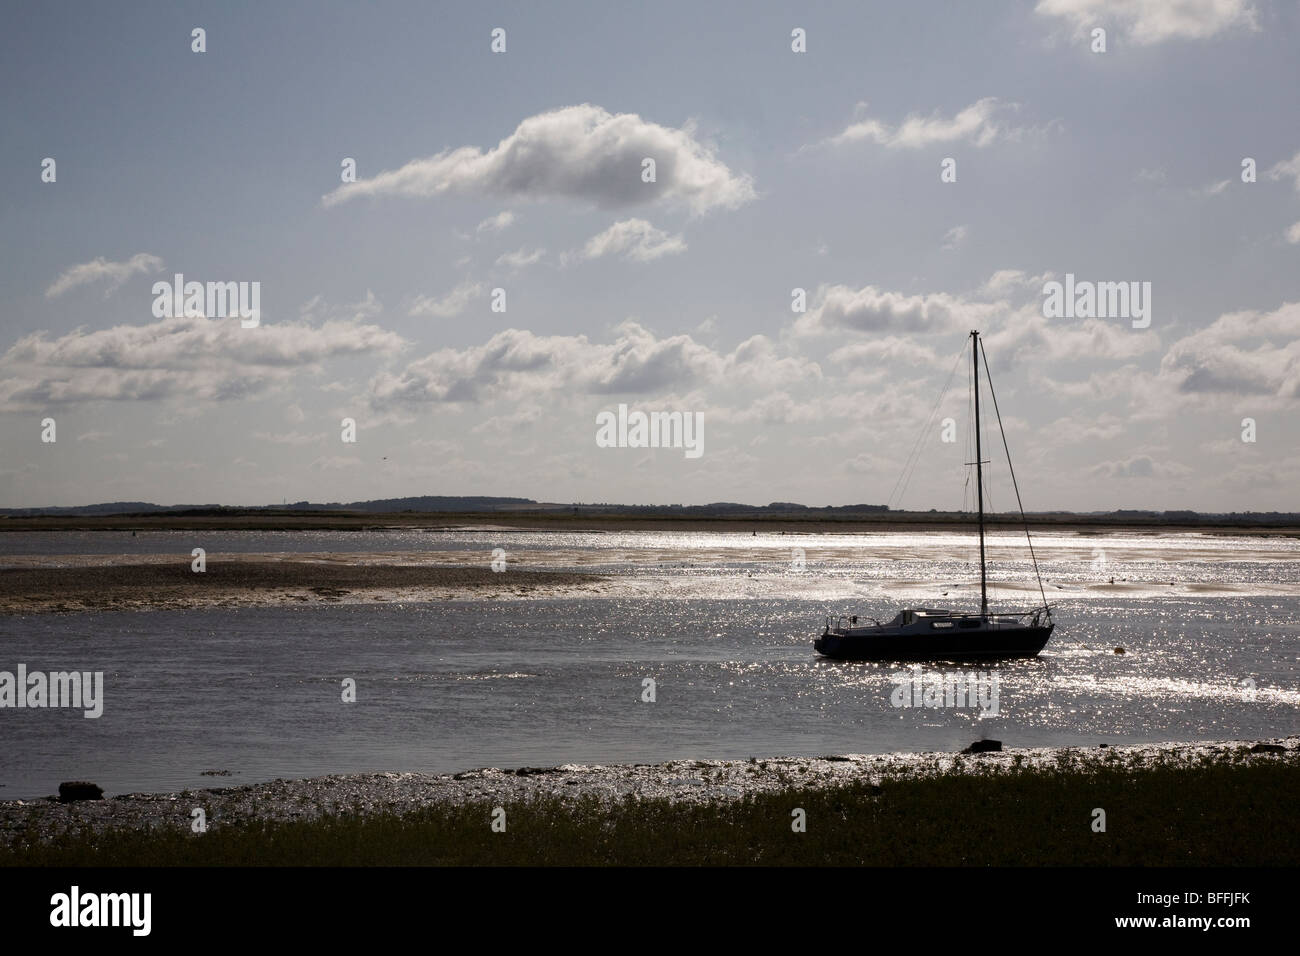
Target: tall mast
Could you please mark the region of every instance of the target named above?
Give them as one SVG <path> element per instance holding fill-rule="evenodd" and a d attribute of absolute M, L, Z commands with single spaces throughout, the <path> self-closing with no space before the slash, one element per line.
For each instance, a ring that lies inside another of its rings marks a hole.
<path fill-rule="evenodd" d="M 974 407 L 977 483 L 978 516 L 981 583 L 981 616 L 986 616 L 988 609 L 985 556 L 985 541 L 983 495 L 981 437 L 980 424 L 979 384 L 978 332 L 972 329 L 972 356 L 974 376 Z"/>

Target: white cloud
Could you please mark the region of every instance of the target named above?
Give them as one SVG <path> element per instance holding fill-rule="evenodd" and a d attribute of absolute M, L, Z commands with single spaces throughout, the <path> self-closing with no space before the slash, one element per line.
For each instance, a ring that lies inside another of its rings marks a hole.
<path fill-rule="evenodd" d="M 504 254 L 496 260 L 496 265 L 503 265 L 515 269 L 520 269 L 535 264 L 540 261 L 545 252 L 545 248 L 539 248 L 529 251 L 525 246 L 515 251 Z"/>
<path fill-rule="evenodd" d="M 618 326 L 616 340 L 609 344 L 592 343 L 584 336 L 540 336 L 526 330 L 510 329 L 497 333 L 485 344 L 462 349 L 442 349 L 410 363 L 399 372 L 381 372 L 371 383 L 371 404 L 378 409 L 436 403 L 476 403 L 506 397 L 517 403 L 523 395 L 650 395 L 698 385 L 747 385 L 769 387 L 774 383 L 820 378 L 820 369 L 814 361 L 781 353 L 764 335 L 753 336 L 728 353 L 719 352 L 684 334 L 661 338 L 633 321 Z"/>
<path fill-rule="evenodd" d="M 1096 319 L 1048 319 L 1042 316 L 1041 301 L 1035 301 L 1008 314 L 1000 326 L 985 335 L 985 346 L 998 364 L 1011 365 L 1021 362 L 1105 360 L 1126 360 L 1160 349 L 1161 343 L 1158 334 L 1150 329 L 1134 329 L 1127 323 Z"/>
<path fill-rule="evenodd" d="M 1244 311 L 1224 314 L 1209 326 L 1174 343 L 1162 359 L 1161 376 L 1170 380 L 1176 391 L 1193 395 L 1268 396 L 1290 401 L 1300 397 L 1300 303 L 1285 303 L 1272 312 Z"/>
<path fill-rule="evenodd" d="M 325 300 L 323 296 L 317 295 L 302 305 L 299 310 L 300 319 L 307 322 L 316 323 L 328 320 L 362 322 L 374 319 L 383 312 L 382 303 L 372 291 L 368 289 L 364 298 L 356 302 L 336 305 Z"/>
<path fill-rule="evenodd" d="M 986 294 L 996 296 L 1004 296 L 1011 293 L 1028 289 L 1033 289 L 1036 293 L 1041 289 L 1042 285 L 1052 277 L 1052 273 L 1046 272 L 1036 275 L 1030 275 L 1022 270 L 1014 269 L 1005 269 L 994 272 L 982 287 L 982 291 Z"/>
<path fill-rule="evenodd" d="M 1275 181 L 1288 177 L 1292 178 L 1295 189 L 1300 193 L 1300 152 L 1298 152 L 1288 160 L 1281 161 L 1269 169 L 1268 174 Z"/>
<path fill-rule="evenodd" d="M 1153 45 L 1169 39 L 1205 39 L 1236 27 L 1257 30 L 1256 13 L 1250 0 L 1039 0 L 1034 12 L 1066 21 L 1079 36 L 1096 27 L 1118 29 L 1136 45 Z"/>
<path fill-rule="evenodd" d="M 1204 197 L 1218 195 L 1225 191 L 1231 183 L 1231 179 L 1225 179 L 1193 190 L 1193 195 Z"/>
<path fill-rule="evenodd" d="M 1192 473 L 1187 467 L 1175 462 L 1158 462 L 1148 455 L 1143 454 L 1124 459 L 1102 462 L 1090 469 L 1090 474 L 1097 478 L 1140 479 L 1152 478 L 1167 479 L 1181 479 Z"/>
<path fill-rule="evenodd" d="M 1288 242 L 1292 244 L 1300 243 L 1300 220 L 1290 226 L 1285 234 Z"/>
<path fill-rule="evenodd" d="M 476 233 L 495 232 L 503 231 L 515 222 L 516 216 L 512 211 L 505 210 L 495 216 L 484 219 L 476 226 Z"/>
<path fill-rule="evenodd" d="M 968 227 L 964 225 L 959 225 L 951 228 L 945 234 L 942 248 L 945 250 L 955 250 L 963 243 L 967 236 L 969 231 Z"/>
<path fill-rule="evenodd" d="M 682 234 L 670 235 L 643 219 L 633 218 L 616 222 L 604 231 L 588 240 L 578 257 L 589 260 L 609 255 L 620 255 L 633 261 L 646 262 L 665 256 L 684 252 L 687 246 Z"/>
<path fill-rule="evenodd" d="M 470 145 L 448 150 L 358 182 L 345 184 L 322 198 L 327 207 L 361 196 L 389 195 L 431 197 L 449 194 L 491 195 L 526 200 L 577 199 L 608 208 L 660 201 L 685 203 L 695 214 L 740 206 L 756 198 L 751 176 L 734 173 L 716 157 L 712 148 L 696 139 L 694 126 L 665 127 L 632 114 L 614 114 L 589 103 L 541 113 L 522 121 L 514 132 L 488 151 Z M 656 161 L 656 182 L 642 182 L 642 160 L 648 156 Z"/>
<path fill-rule="evenodd" d="M 915 333 L 939 332 L 974 327 L 998 310 L 995 304 L 975 302 L 946 293 L 907 294 L 882 290 L 870 284 L 858 290 L 841 284 L 818 289 L 817 300 L 811 309 L 796 321 L 794 331 L 801 335 L 819 334 L 840 329 L 848 329 L 865 332 L 904 331 Z"/>
<path fill-rule="evenodd" d="M 280 433 L 259 432 L 253 433 L 256 439 L 278 444 L 295 445 L 293 446 L 310 444 L 319 441 L 323 436 L 319 434 L 312 434 L 296 432 Z"/>
<path fill-rule="evenodd" d="M 889 148 L 916 148 L 961 141 L 967 141 L 982 147 L 1001 137 L 1016 137 L 1024 130 L 1010 130 L 1001 124 L 998 118 L 1000 114 L 1017 110 L 1020 105 L 1013 103 L 1006 103 L 992 97 L 986 97 L 966 107 L 951 118 L 945 118 L 937 111 L 927 117 L 914 114 L 909 116 L 895 129 L 878 120 L 867 118 L 855 122 L 826 142 L 836 145 L 868 140 Z"/>
<path fill-rule="evenodd" d="M 147 253 L 139 253 L 124 262 L 115 262 L 98 257 L 90 262 L 77 265 L 65 270 L 47 289 L 44 296 L 54 298 L 77 286 L 108 280 L 109 284 L 104 294 L 106 298 L 134 274 L 155 271 L 163 267 L 163 259 Z"/>
<path fill-rule="evenodd" d="M 486 287 L 481 283 L 472 281 L 467 279 L 456 286 L 451 292 L 440 298 L 425 296 L 418 296 L 408 311 L 408 315 L 413 316 L 425 315 L 443 318 L 452 317 L 464 311 L 471 301 L 484 293 Z"/>
<path fill-rule="evenodd" d="M 933 349 L 910 338 L 896 337 L 878 337 L 840 347 L 829 355 L 830 361 L 839 364 L 891 365 L 900 362 L 916 365 L 938 367 L 938 357 Z"/>
<path fill-rule="evenodd" d="M 98 331 L 76 330 L 51 339 L 42 331 L 22 337 L 0 357 L 0 409 L 12 410 L 100 401 L 139 401 L 208 402 L 242 398 L 257 394 L 305 369 L 316 370 L 329 358 L 397 352 L 405 343 L 400 336 L 371 324 L 330 320 L 316 327 L 302 322 L 263 324 L 256 329 L 242 329 L 239 320 L 175 317 L 144 325 L 121 325 Z"/>
<path fill-rule="evenodd" d="M 360 458 L 353 456 L 321 456 L 312 461 L 309 467 L 314 470 L 337 470 L 359 466 L 363 463 Z"/>

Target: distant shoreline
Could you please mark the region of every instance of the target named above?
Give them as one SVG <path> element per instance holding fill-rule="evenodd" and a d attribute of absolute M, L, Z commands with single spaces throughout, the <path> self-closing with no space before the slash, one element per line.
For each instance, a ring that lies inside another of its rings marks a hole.
<path fill-rule="evenodd" d="M 575 515 L 565 512 L 402 512 L 384 513 L 233 511 L 226 513 L 149 514 L 93 516 L 0 516 L 0 531 L 26 531 L 320 531 L 446 530 L 485 527 L 501 530 L 574 532 L 692 531 L 773 534 L 870 534 L 924 531 L 962 533 L 973 531 L 974 517 L 970 514 L 883 512 L 840 517 L 776 515 L 692 516 L 612 514 Z M 1029 515 L 1026 519 L 1031 531 L 1094 534 L 1137 532 L 1300 537 L 1300 525 L 1221 521 L 1189 522 L 1137 517 L 1120 521 L 1109 515 L 1092 520 L 1080 515 Z M 1024 526 L 1019 516 L 987 515 L 986 526 L 993 531 L 1022 531 Z"/>

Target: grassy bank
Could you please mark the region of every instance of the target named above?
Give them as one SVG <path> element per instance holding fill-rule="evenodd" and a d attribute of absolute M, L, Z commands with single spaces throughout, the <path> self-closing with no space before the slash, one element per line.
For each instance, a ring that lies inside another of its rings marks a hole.
<path fill-rule="evenodd" d="M 0 851 L 0 865 L 117 866 L 222 865 L 774 865 L 988 866 L 1009 865 L 1294 865 L 1300 861 L 1300 820 L 1293 810 L 1300 787 L 1300 764 L 1280 760 L 1241 765 L 1222 763 L 1151 768 L 1019 769 L 823 789 L 792 788 L 724 803 L 686 805 L 660 800 L 628 800 L 610 807 L 591 796 L 569 801 L 552 797 L 505 804 L 507 831 L 495 834 L 490 827 L 492 804 L 434 805 L 405 815 L 337 816 L 302 822 L 213 827 L 205 834 L 127 831 L 64 833 L 36 847 Z M 806 811 L 807 832 L 792 832 L 792 809 Z M 1093 832 L 1094 807 L 1106 810 L 1106 833 Z"/>

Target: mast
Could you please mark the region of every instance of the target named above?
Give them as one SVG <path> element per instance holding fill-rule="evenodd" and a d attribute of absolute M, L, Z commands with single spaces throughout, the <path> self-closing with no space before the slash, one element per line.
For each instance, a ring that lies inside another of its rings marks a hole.
<path fill-rule="evenodd" d="M 972 329 L 972 356 L 974 376 L 974 424 L 976 453 L 978 517 L 981 582 L 981 616 L 987 616 L 988 609 L 985 552 L 985 538 L 983 496 L 979 392 L 978 332 Z"/>

